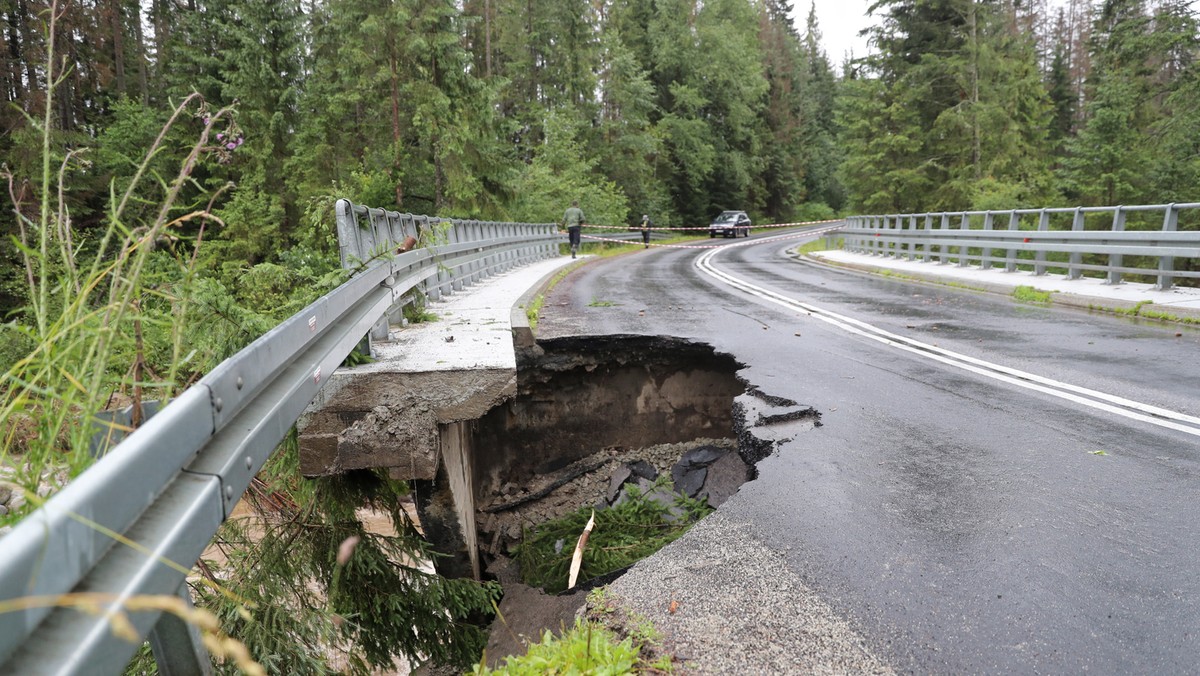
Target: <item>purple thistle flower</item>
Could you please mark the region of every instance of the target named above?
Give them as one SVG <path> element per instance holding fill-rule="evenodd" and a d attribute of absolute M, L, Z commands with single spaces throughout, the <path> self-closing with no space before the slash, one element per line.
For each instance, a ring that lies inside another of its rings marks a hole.
<path fill-rule="evenodd" d="M 240 146 L 243 142 L 244 141 L 243 137 L 239 136 L 236 140 L 237 147 L 238 146 Z"/>
<path fill-rule="evenodd" d="M 222 132 L 223 133 L 218 133 L 216 136 L 217 140 L 223 140 L 225 136 L 226 135 Z"/>
<path fill-rule="evenodd" d="M 229 142 L 231 143 L 227 143 L 225 147 L 229 150 L 233 150 L 237 147 L 237 143 Z"/>

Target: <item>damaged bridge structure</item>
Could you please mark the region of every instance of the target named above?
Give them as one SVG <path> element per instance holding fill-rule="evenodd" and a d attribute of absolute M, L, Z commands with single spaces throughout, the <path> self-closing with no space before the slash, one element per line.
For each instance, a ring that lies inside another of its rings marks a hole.
<path fill-rule="evenodd" d="M 700 440 L 714 441 L 671 471 L 713 505 L 737 489 L 776 442 L 752 428 L 816 424 L 814 410 L 764 396 L 738 379 L 738 361 L 705 345 L 663 336 L 604 336 L 535 341 L 525 309 L 535 291 L 572 260 L 559 254 L 562 239 L 555 224 L 521 224 L 439 219 L 366 208 L 341 199 L 335 207 L 342 264 L 354 272 L 347 281 L 227 359 L 111 447 L 97 462 L 5 535 L 0 550 L 0 602 L 77 593 L 97 593 L 95 613 L 47 604 L 18 604 L 0 616 L 0 673 L 118 674 L 142 644 L 123 638 L 131 632 L 150 643 L 160 669 L 167 673 L 204 673 L 211 662 L 195 628 L 160 609 L 129 610 L 131 598 L 174 594 L 190 605 L 187 575 L 266 461 L 295 425 L 299 431 L 302 472 L 310 477 L 376 469 L 412 483 L 421 529 L 439 551 L 438 572 L 451 577 L 483 576 L 481 556 L 521 533 L 506 516 L 543 494 L 533 489 L 538 479 L 578 477 L 622 449 Z M 371 355 L 366 364 L 343 366 L 352 352 Z M 621 481 L 635 479 L 639 463 L 630 461 Z M 410 323 L 433 312 L 436 321 Z"/>
<path fill-rule="evenodd" d="M 776 432 L 780 416 L 811 426 L 817 414 L 809 408 L 770 399 L 738 380 L 739 362 L 707 345 L 667 336 L 605 335 L 535 340 L 526 310 L 556 271 L 573 262 L 564 257 L 534 262 L 489 283 L 424 306 L 432 321 L 399 323 L 372 337 L 371 362 L 337 369 L 298 422 L 301 473 L 311 477 L 384 469 L 391 479 L 409 481 L 421 530 L 441 555 L 433 563 L 440 575 L 485 579 L 491 562 L 521 542 L 523 529 L 582 506 L 605 506 L 597 493 L 608 493 L 610 503 L 623 482 L 639 482 L 644 491 L 659 473 L 678 475 L 694 464 L 687 481 L 675 475 L 673 491 L 687 483 L 691 497 L 702 496 L 715 507 L 753 475 L 753 465 L 774 447 L 770 435 L 749 433 L 745 421 L 766 420 Z M 641 448 L 673 446 L 652 464 Z M 683 457 L 691 444 L 704 449 Z"/>
<path fill-rule="evenodd" d="M 490 279 L 542 264 L 558 265 L 560 237 L 554 224 L 522 224 L 440 219 L 365 208 L 340 199 L 336 208 L 342 263 L 357 271 L 344 283 L 223 362 L 165 406 L 4 536 L 0 554 L 0 603 L 11 602 L 15 609 L 0 614 L 0 673 L 96 674 L 122 672 L 143 641 L 124 638 L 132 633 L 150 642 L 160 669 L 167 673 L 207 673 L 210 662 L 197 630 L 172 614 L 156 609 L 130 610 L 130 599 L 152 595 L 178 595 L 190 604 L 186 575 L 231 513 L 254 477 L 351 352 L 369 350 L 371 342 L 387 335 L 389 323 L 400 323 L 404 308 L 421 298 L 439 300 Z M 53 598 L 72 593 L 97 595 L 93 613 L 49 603 L 19 603 L 20 599 Z M 458 383 L 445 383 L 445 392 L 456 390 Z M 433 363 L 440 353 L 423 355 Z M 428 381 L 414 386 L 432 389 Z M 471 406 L 470 395 L 460 405 Z"/>

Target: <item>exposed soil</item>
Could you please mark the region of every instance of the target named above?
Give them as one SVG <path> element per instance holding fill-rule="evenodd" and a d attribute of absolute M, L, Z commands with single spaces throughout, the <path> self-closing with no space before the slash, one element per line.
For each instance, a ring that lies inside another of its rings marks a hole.
<path fill-rule="evenodd" d="M 499 491 L 482 500 L 477 517 L 481 528 L 481 541 L 488 560 L 487 573 L 501 582 L 505 591 L 497 618 L 492 625 L 486 656 L 489 666 L 496 667 L 509 655 L 524 655 L 530 643 L 540 641 L 546 630 L 558 635 L 584 614 L 588 588 L 595 585 L 582 584 L 577 590 L 555 596 L 521 583 L 517 565 L 507 557 L 511 547 L 521 542 L 522 530 L 566 515 L 583 506 L 596 505 L 599 509 L 607 506 L 614 474 L 629 463 L 643 459 L 660 474 L 671 475 L 672 469 L 689 450 L 704 446 L 726 449 L 736 458 L 736 441 L 732 439 L 698 439 L 690 442 L 664 444 L 634 449 L 619 447 L 606 448 L 526 485 L 505 484 Z M 532 498 L 567 477 L 572 477 L 540 498 Z M 743 482 L 747 472 L 742 464 L 741 475 Z"/>
<path fill-rule="evenodd" d="M 584 506 L 606 507 L 611 477 L 617 468 L 634 461 L 645 460 L 659 473 L 669 476 L 672 467 L 689 450 L 706 444 L 736 451 L 736 441 L 732 439 L 699 439 L 689 442 L 663 444 L 637 449 L 610 447 L 575 462 L 553 473 L 539 476 L 529 483 L 520 486 L 510 483 L 504 484 L 499 491 L 481 499 L 477 515 L 483 552 L 491 556 L 507 554 L 522 539 L 522 529 L 534 527 L 541 523 L 562 517 Z M 543 498 L 522 503 L 510 509 L 496 509 L 516 502 L 555 482 L 558 477 L 565 477 L 590 468 L 586 472 L 558 487 Z"/>

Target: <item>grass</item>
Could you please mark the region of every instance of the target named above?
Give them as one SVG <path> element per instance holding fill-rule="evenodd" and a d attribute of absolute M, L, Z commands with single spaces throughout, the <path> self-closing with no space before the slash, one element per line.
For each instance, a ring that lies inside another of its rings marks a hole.
<path fill-rule="evenodd" d="M 539 293 L 525 309 L 526 316 L 529 322 L 530 327 L 532 331 L 536 331 L 538 320 L 540 316 L 540 311 L 544 303 L 545 298 L 544 294 Z"/>
<path fill-rule="evenodd" d="M 437 322 L 440 318 L 438 315 L 426 309 L 423 303 L 412 303 L 414 304 L 405 305 L 402 310 L 404 318 L 411 324 Z"/>
<path fill-rule="evenodd" d="M 583 262 L 579 262 L 564 268 L 555 274 L 546 285 L 542 292 L 536 295 L 526 309 L 526 316 L 529 321 L 531 330 L 535 333 L 540 315 L 540 311 L 544 304 L 545 296 L 551 290 L 575 268 Z"/>
<path fill-rule="evenodd" d="M 574 626 L 557 638 L 547 630 L 540 642 L 530 646 L 526 655 L 507 657 L 503 666 L 493 670 L 486 667 L 486 658 L 471 673 L 477 676 L 503 675 L 580 674 L 627 674 L 640 672 L 640 647 L 630 638 L 621 639 L 601 624 L 577 619 Z"/>
<path fill-rule="evenodd" d="M 1172 314 L 1168 312 L 1144 309 L 1139 306 L 1138 315 L 1140 317 L 1162 321 L 1192 325 L 1200 324 L 1200 317 L 1180 316 Z"/>
<path fill-rule="evenodd" d="M 686 532 L 695 522 L 712 511 L 707 502 L 677 495 L 674 504 L 684 517 L 673 520 L 670 508 L 640 493 L 635 487 L 626 486 L 630 499 L 623 503 L 595 512 L 595 526 L 584 553 L 578 581 L 583 582 L 621 569 L 657 551 Z M 544 523 L 527 533 L 515 556 L 527 584 L 543 588 L 549 593 L 559 593 L 567 589 L 568 574 L 575 543 L 592 513 L 592 507 L 584 507 L 562 518 Z M 660 477 L 657 487 L 663 487 L 671 480 L 667 477 Z"/>
<path fill-rule="evenodd" d="M 813 252 L 840 249 L 844 246 L 844 242 L 841 238 L 837 238 L 832 247 L 827 245 L 824 236 L 805 243 L 793 250 L 798 255 L 802 256 Z"/>
<path fill-rule="evenodd" d="M 1020 285 L 1015 288 L 1012 294 L 1013 298 L 1021 302 L 1044 303 L 1050 303 L 1052 292 L 1040 290 L 1034 287 L 1025 285 Z"/>
<path fill-rule="evenodd" d="M 541 642 L 531 645 L 525 655 L 508 657 L 502 666 L 492 670 L 486 667 L 486 656 L 471 673 L 478 676 L 504 675 L 587 674 L 675 673 L 676 657 L 664 651 L 661 633 L 649 619 L 620 607 L 608 594 L 606 588 L 598 588 L 587 595 L 586 617 L 577 619 L 575 625 L 556 636 L 548 631 L 544 633 Z"/>
<path fill-rule="evenodd" d="M 588 307 L 613 307 L 619 305 L 614 301 L 595 299 L 593 299 L 588 305 Z"/>

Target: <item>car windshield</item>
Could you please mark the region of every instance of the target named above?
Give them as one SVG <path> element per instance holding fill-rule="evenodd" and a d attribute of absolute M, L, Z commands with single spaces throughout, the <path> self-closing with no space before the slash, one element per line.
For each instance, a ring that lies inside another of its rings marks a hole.
<path fill-rule="evenodd" d="M 724 212 L 717 217 L 714 221 L 714 223 L 718 223 L 735 222 L 737 219 L 737 212 Z"/>

